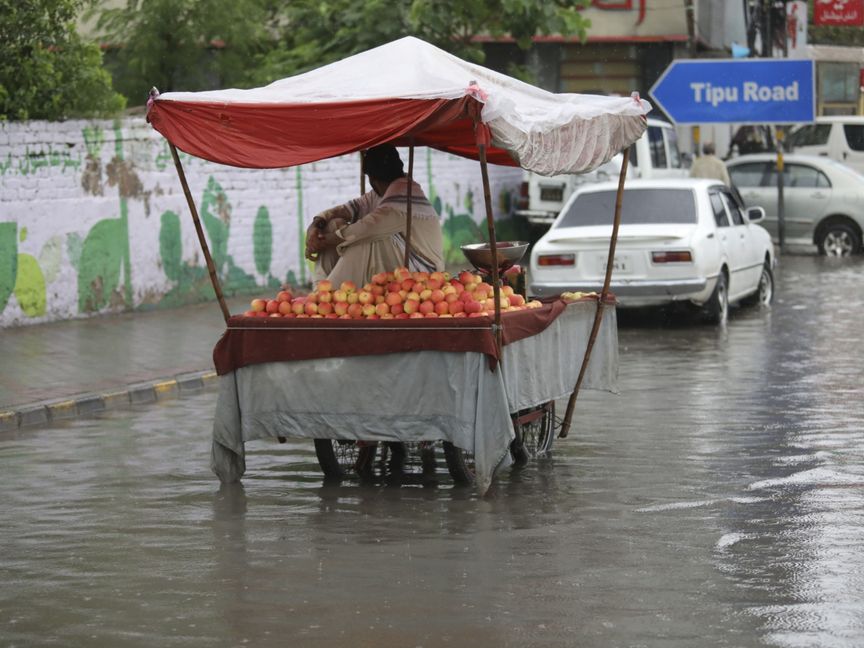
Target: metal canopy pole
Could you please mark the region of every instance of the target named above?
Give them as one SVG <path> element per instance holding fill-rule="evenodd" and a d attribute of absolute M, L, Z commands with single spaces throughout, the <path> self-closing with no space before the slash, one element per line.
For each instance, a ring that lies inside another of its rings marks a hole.
<path fill-rule="evenodd" d="M 500 352 L 502 341 L 500 296 L 501 293 L 499 283 L 497 245 L 491 201 L 491 193 L 487 167 L 486 146 L 482 143 L 478 145 L 484 195 L 484 199 L 491 257 L 491 276 L 493 287 L 493 296 L 495 304 L 495 315 L 494 319 L 496 343 Z"/>
<path fill-rule="evenodd" d="M 364 157 L 364 151 L 359 151 L 360 159 L 360 192 L 363 196 L 366 192 L 366 182 L 365 178 Z"/>
<path fill-rule="evenodd" d="M 224 319 L 227 325 L 230 315 L 229 311 L 225 302 L 221 287 L 203 230 L 201 225 L 196 207 L 193 199 L 175 146 L 169 142 L 171 152 L 186 199 L 192 215 L 193 220 L 198 237 L 205 259 L 209 274 L 218 302 L 223 314 Z"/>
<path fill-rule="evenodd" d="M 414 159 L 414 147 L 413 140 L 409 147 L 409 161 L 408 176 L 407 199 L 406 231 L 405 238 L 404 266 L 408 269 L 411 249 L 412 208 L 413 167 Z"/>
<path fill-rule="evenodd" d="M 590 357 L 601 323 L 607 295 L 609 290 L 620 221 L 624 184 L 628 166 L 630 148 L 624 150 L 617 191 L 612 234 L 607 259 L 606 271 L 603 288 L 599 297 L 593 324 L 575 387 L 569 399 L 561 430 L 558 438 L 564 438 L 568 436 L 577 397 L 586 372 Z"/>

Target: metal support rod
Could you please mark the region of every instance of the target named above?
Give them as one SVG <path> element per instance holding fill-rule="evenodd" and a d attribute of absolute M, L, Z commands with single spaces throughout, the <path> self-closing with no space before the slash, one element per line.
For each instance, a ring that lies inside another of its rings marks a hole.
<path fill-rule="evenodd" d="M 192 196 L 175 146 L 169 142 L 171 152 L 186 199 L 190 210 L 201 247 L 204 255 L 210 278 L 220 307 L 222 311 L 224 319 L 227 325 L 230 315 L 221 288 L 214 263 L 212 259 L 202 226 L 201 225 L 196 207 Z"/>
<path fill-rule="evenodd" d="M 412 209 L 413 166 L 414 160 L 414 147 L 413 143 L 409 147 L 409 163 L 408 172 L 407 203 L 406 228 L 405 239 L 404 266 L 408 269 L 411 250 Z"/>
<path fill-rule="evenodd" d="M 500 298 L 501 292 L 499 284 L 497 245 L 491 199 L 491 193 L 488 172 L 485 144 L 478 144 L 484 195 L 484 199 L 491 257 L 491 276 L 493 288 L 493 297 L 495 304 L 495 314 L 494 319 L 496 335 L 496 342 L 499 352 L 503 342 L 501 324 L 501 313 Z"/>
<path fill-rule="evenodd" d="M 614 263 L 614 257 L 620 223 L 621 209 L 624 184 L 629 161 L 629 147 L 624 152 L 617 190 L 612 234 L 607 258 L 606 271 L 603 287 L 599 297 L 594 320 L 577 380 L 572 393 L 568 401 L 567 407 L 559 437 L 564 439 L 568 436 L 577 397 L 586 372 L 590 357 L 599 329 L 611 280 L 611 275 Z"/>
<path fill-rule="evenodd" d="M 366 181 L 365 174 L 364 155 L 364 151 L 359 151 L 360 159 L 360 194 L 363 195 L 366 193 Z"/>

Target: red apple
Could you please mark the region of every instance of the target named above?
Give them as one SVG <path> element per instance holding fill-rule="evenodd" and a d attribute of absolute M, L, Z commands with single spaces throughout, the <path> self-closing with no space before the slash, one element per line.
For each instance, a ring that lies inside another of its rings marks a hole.
<path fill-rule="evenodd" d="M 347 293 L 356 292 L 357 288 L 356 284 L 353 281 L 347 280 L 342 282 L 339 289 Z"/>
<path fill-rule="evenodd" d="M 392 305 L 401 304 L 403 300 L 402 299 L 398 292 L 390 292 L 386 294 L 385 300 L 388 305 Z"/>
<path fill-rule="evenodd" d="M 310 315 L 310 316 L 318 313 L 319 305 L 313 302 L 309 302 L 308 299 L 304 306 L 304 310 L 305 314 Z"/>
<path fill-rule="evenodd" d="M 288 291 L 284 290 L 279 292 L 278 292 L 276 296 L 276 300 L 280 302 L 290 302 L 292 298 L 292 294 Z"/>
<path fill-rule="evenodd" d="M 387 283 L 388 279 L 387 274 L 382 272 L 376 274 L 371 277 L 371 283 L 379 285 L 383 285 Z"/>
<path fill-rule="evenodd" d="M 278 312 L 282 315 L 286 315 L 292 312 L 292 305 L 290 301 L 279 301 Z"/>
<path fill-rule="evenodd" d="M 316 292 L 328 292 L 332 291 L 332 281 L 325 279 L 319 281 L 316 288 Z"/>
<path fill-rule="evenodd" d="M 424 315 L 435 311 L 435 303 L 429 300 L 424 300 L 419 304 L 418 308 L 418 312 Z"/>
<path fill-rule="evenodd" d="M 405 309 L 402 303 L 396 303 L 398 304 L 389 305 L 389 310 L 390 314 L 396 316 L 401 314 L 405 312 Z"/>
<path fill-rule="evenodd" d="M 332 292 L 328 291 L 318 291 L 318 303 L 329 303 L 333 301 Z"/>
<path fill-rule="evenodd" d="M 431 292 L 430 296 L 430 300 L 435 303 L 444 301 L 445 297 L 445 293 L 440 289 L 436 289 Z"/>
<path fill-rule="evenodd" d="M 383 316 L 385 314 L 389 314 L 390 310 L 389 311 L 390 307 L 387 303 L 383 302 L 376 305 L 376 309 L 375 311 L 379 316 Z"/>
<path fill-rule="evenodd" d="M 333 313 L 334 312 L 333 308 L 333 304 L 330 302 L 325 302 L 317 304 L 318 314 L 325 315 L 325 316 Z"/>
<path fill-rule="evenodd" d="M 363 304 L 362 309 L 362 313 L 364 317 L 369 317 L 376 314 L 376 307 L 374 304 L 366 302 L 368 303 Z"/>
<path fill-rule="evenodd" d="M 374 295 L 370 292 L 363 290 L 358 295 L 358 302 L 364 305 L 372 303 L 374 300 Z"/>
<path fill-rule="evenodd" d="M 418 311 L 420 305 L 418 300 L 408 299 L 404 304 L 403 308 L 405 313 L 411 314 Z"/>
<path fill-rule="evenodd" d="M 462 270 L 458 276 L 458 280 L 464 285 L 470 285 L 474 283 L 474 276 L 471 272 L 467 270 Z"/>
<path fill-rule="evenodd" d="M 363 315 L 363 305 L 355 302 L 348 305 L 347 313 L 353 318 L 361 318 Z"/>
<path fill-rule="evenodd" d="M 464 304 L 460 301 L 454 301 L 450 303 L 449 302 L 448 311 L 451 315 L 455 315 L 458 313 L 464 312 Z"/>
<path fill-rule="evenodd" d="M 344 301 L 340 301 L 333 304 L 333 312 L 340 316 L 347 314 L 349 305 Z"/>
<path fill-rule="evenodd" d="M 343 290 L 339 289 L 332 293 L 332 302 L 347 302 L 347 292 Z"/>
<path fill-rule="evenodd" d="M 299 315 L 305 313 L 305 299 L 301 298 L 296 298 L 292 303 L 291 310 L 295 315 Z"/>
<path fill-rule="evenodd" d="M 444 301 L 440 301 L 435 304 L 435 311 L 438 315 L 449 314 L 449 304 Z"/>
<path fill-rule="evenodd" d="M 274 299 L 272 300 L 268 300 L 265 307 L 265 311 L 269 314 L 278 312 L 279 306 L 279 302 Z"/>
<path fill-rule="evenodd" d="M 248 317 L 255 317 L 256 315 L 256 311 L 252 310 L 248 310 L 243 313 L 243 316 Z"/>
<path fill-rule="evenodd" d="M 252 311 L 259 312 L 264 311 L 266 307 L 267 300 L 258 298 L 252 300 L 250 304 L 250 308 Z"/>

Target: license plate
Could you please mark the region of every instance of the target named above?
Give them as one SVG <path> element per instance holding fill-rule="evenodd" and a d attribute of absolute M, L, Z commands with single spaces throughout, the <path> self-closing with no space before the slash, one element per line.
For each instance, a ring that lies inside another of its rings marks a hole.
<path fill-rule="evenodd" d="M 628 272 L 630 269 L 630 264 L 629 260 L 625 257 L 618 257 L 616 256 L 613 261 L 612 266 L 613 272 Z M 607 267 L 607 261 L 604 260 L 602 263 L 602 272 L 606 273 Z"/>
<path fill-rule="evenodd" d="M 540 197 L 542 201 L 559 202 L 563 200 L 563 189 L 559 187 L 541 187 L 540 193 Z"/>

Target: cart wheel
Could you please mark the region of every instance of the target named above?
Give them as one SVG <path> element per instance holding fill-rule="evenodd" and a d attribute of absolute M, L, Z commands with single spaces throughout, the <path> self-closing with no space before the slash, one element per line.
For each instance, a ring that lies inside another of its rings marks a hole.
<path fill-rule="evenodd" d="M 391 484 L 420 483 L 430 485 L 437 483 L 436 473 L 437 469 L 436 453 L 436 442 L 429 441 L 403 443 L 399 442 L 388 442 L 382 445 L 382 451 L 374 462 L 381 476 L 386 478 Z"/>
<path fill-rule="evenodd" d="M 445 441 L 443 447 L 447 467 L 453 481 L 458 485 L 473 485 L 476 479 L 475 464 L 473 454 L 455 446 L 452 443 Z"/>
<path fill-rule="evenodd" d="M 518 437 L 513 443 L 521 446 L 520 450 L 524 455 L 524 460 L 548 454 L 551 450 L 554 438 L 555 416 L 555 404 L 553 400 L 540 407 L 520 412 L 513 416 L 514 426 Z M 521 458 L 514 453 L 514 458 L 518 463 Z M 521 441 L 521 445 L 516 443 Z"/>
<path fill-rule="evenodd" d="M 377 448 L 377 444 L 372 443 L 361 445 L 352 440 L 314 439 L 314 443 L 317 458 L 322 471 L 327 479 L 340 480 L 351 474 L 362 476 L 370 474 Z"/>

